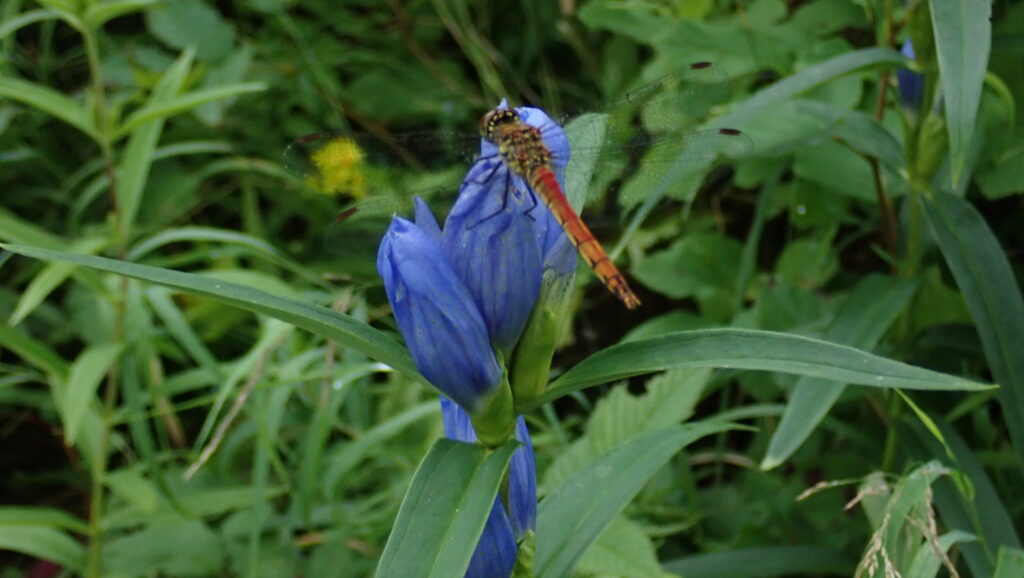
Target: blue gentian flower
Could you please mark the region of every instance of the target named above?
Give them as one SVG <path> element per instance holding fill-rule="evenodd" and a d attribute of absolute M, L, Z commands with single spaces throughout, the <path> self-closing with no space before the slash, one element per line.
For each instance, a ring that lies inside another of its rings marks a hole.
<path fill-rule="evenodd" d="M 517 543 L 535 528 L 536 512 L 536 478 L 533 446 L 524 420 L 521 415 L 517 420 L 516 437 L 524 445 L 514 452 L 510 465 L 507 508 L 500 495 L 496 497 L 482 535 L 475 550 L 466 574 L 466 578 L 506 578 L 511 575 L 517 556 Z M 477 439 L 469 416 L 456 404 L 443 397 L 441 401 L 442 413 L 446 436 L 454 440 L 473 443 Z"/>
<path fill-rule="evenodd" d="M 487 326 L 473 297 L 441 249 L 441 231 L 425 203 L 416 199 L 416 223 L 400 218 L 394 219 L 379 249 L 377 264 L 398 325 L 418 369 L 429 382 L 469 411 L 476 409 L 480 400 L 499 385 L 502 371 L 491 345 Z"/>
<path fill-rule="evenodd" d="M 899 69 L 897 72 L 897 79 L 900 92 L 900 100 L 902 105 L 907 108 L 913 110 L 918 110 L 921 106 L 923 96 L 925 79 L 923 75 L 907 69 Z M 916 58 L 910 38 L 904 42 L 901 51 L 904 56 L 912 60 Z"/>
<path fill-rule="evenodd" d="M 509 170 L 493 145 L 482 139 L 481 156 L 464 179 L 458 198 L 441 231 L 426 205 L 417 199 L 415 223 L 395 217 L 378 253 L 378 267 L 399 328 L 421 373 L 436 387 L 471 413 L 478 409 L 482 398 L 498 387 L 502 373 L 495 352 L 507 359 L 518 341 L 539 295 L 543 270 L 554 265 L 564 269 L 575 265 L 575 254 L 554 218 L 521 177 Z M 568 141 L 560 126 L 539 109 L 521 108 L 516 110 L 524 121 L 539 128 L 553 155 L 555 172 L 561 184 L 569 152 Z"/>

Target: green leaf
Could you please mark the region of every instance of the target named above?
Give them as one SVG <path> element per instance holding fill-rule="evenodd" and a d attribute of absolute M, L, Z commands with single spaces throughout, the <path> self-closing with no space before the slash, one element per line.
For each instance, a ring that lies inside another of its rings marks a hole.
<path fill-rule="evenodd" d="M 13 525 L 24 526 L 40 526 L 60 528 L 83 534 L 88 533 L 89 527 L 86 522 L 62 510 L 52 508 L 24 506 L 0 507 L 0 526 L 9 526 Z"/>
<path fill-rule="evenodd" d="M 69 446 L 75 446 L 85 414 L 92 404 L 97 403 L 95 393 L 104 376 L 120 354 L 122 348 L 119 343 L 87 348 L 76 360 L 72 366 L 65 390 L 60 396 L 65 440 Z"/>
<path fill-rule="evenodd" d="M 39 22 L 54 19 L 60 18 L 60 15 L 52 11 L 44 9 L 37 9 L 14 16 L 0 23 L 0 40 L 16 32 L 23 27 Z"/>
<path fill-rule="evenodd" d="M 649 339 L 622 343 L 605 349 L 586 358 L 552 383 L 546 393 L 530 405 L 530 409 L 579 389 L 630 377 L 678 367 L 708 367 L 776 371 L 874 387 L 951 391 L 978 391 L 987 389 L 991 386 L 893 361 L 850 347 L 797 335 L 765 331 L 724 328 L 683 331 Z"/>
<path fill-rule="evenodd" d="M 743 122 L 767 113 L 769 109 L 815 87 L 831 80 L 862 69 L 881 66 L 894 67 L 905 67 L 908 61 L 899 53 L 891 49 L 875 47 L 846 53 L 816 64 L 761 90 L 726 114 L 715 118 L 712 122 L 714 126 L 742 126 Z"/>
<path fill-rule="evenodd" d="M 384 333 L 350 317 L 330 309 L 294 299 L 276 296 L 253 288 L 214 279 L 201 275 L 180 272 L 99 257 L 87 256 L 26 246 L 4 245 L 5 249 L 27 256 L 52 261 L 65 261 L 158 284 L 188 293 L 210 298 L 220 302 L 281 320 L 354 349 L 411 377 L 422 379 L 405 348 Z"/>
<path fill-rule="evenodd" d="M 690 578 L 732 578 L 740 576 L 747 578 L 763 578 L 789 576 L 845 575 L 852 576 L 855 565 L 843 552 L 817 546 L 776 546 L 774 547 L 748 548 L 697 555 L 667 562 L 662 566 L 665 570 Z"/>
<path fill-rule="evenodd" d="M 130 136 L 121 159 L 117 191 L 121 223 L 121 232 L 125 235 L 129 235 L 135 222 L 146 186 L 156 147 L 162 133 L 164 122 L 163 117 L 157 117 L 137 127 Z M 187 49 L 166 71 L 155 88 L 146 107 L 155 107 L 172 100 L 184 85 L 193 60 L 193 53 Z"/>
<path fill-rule="evenodd" d="M 437 441 L 419 465 L 404 499 L 375 574 L 378 578 L 393 577 L 409 578 L 422 577 L 447 578 L 464 574 L 483 529 L 508 464 L 518 444 L 509 443 L 491 453 L 479 445 L 443 439 Z"/>
<path fill-rule="evenodd" d="M 146 22 L 151 33 L 172 48 L 183 50 L 188 49 L 194 51 L 197 57 L 205 61 L 217 61 L 230 54 L 234 41 L 234 31 L 231 25 L 225 21 L 213 6 L 198 0 L 177 0 L 164 3 L 158 8 L 146 12 Z"/>
<path fill-rule="evenodd" d="M 82 17 L 85 26 L 90 29 L 98 29 L 110 20 L 122 16 L 143 10 L 149 7 L 159 5 L 159 0 L 110 0 L 90 5 L 89 6 Z"/>
<path fill-rule="evenodd" d="M 267 89 L 267 85 L 263 83 L 240 83 L 231 85 L 195 91 L 160 102 L 154 102 L 138 110 L 126 119 L 115 134 L 115 138 L 120 138 L 138 126 L 150 121 L 161 119 L 190 110 L 204 104 L 243 94 L 263 91 Z"/>
<path fill-rule="evenodd" d="M 51 263 L 43 268 L 32 280 L 23 292 L 15 309 L 8 320 L 9 325 L 16 326 L 42 303 L 49 294 L 66 280 L 72 273 L 77 266 L 67 263 Z M 101 238 L 86 238 L 73 243 L 71 247 L 73 252 L 85 254 L 94 254 L 106 245 L 106 240 Z"/>
<path fill-rule="evenodd" d="M 937 193 L 923 201 L 924 212 L 940 248 L 974 319 L 992 375 L 1000 386 L 998 394 L 1012 443 L 1020 458 L 1024 461 L 1024 354 L 1024 301 L 1009 262 L 997 239 L 980 214 L 966 200 L 947 194 Z"/>
<path fill-rule="evenodd" d="M 48 87 L 19 79 L 8 77 L 0 77 L 0 97 L 5 97 L 36 108 L 75 127 L 96 141 L 98 137 L 92 117 L 86 108 L 77 101 Z"/>
<path fill-rule="evenodd" d="M 946 477 L 938 480 L 933 487 L 935 504 L 946 527 L 963 529 L 972 532 L 980 541 L 963 544 L 960 550 L 973 576 L 992 575 L 997 547 L 1004 546 L 1019 548 L 1021 544 L 1015 530 L 1009 507 L 1004 504 L 986 470 L 963 438 L 942 419 L 931 420 L 941 433 L 942 443 L 932 434 L 921 420 L 907 416 L 897 423 L 902 444 L 911 457 L 918 461 L 933 459 L 939 460 L 966 478 L 962 483 L 955 483 L 953 478 Z"/>
<path fill-rule="evenodd" d="M 826 334 L 828 341 L 871 350 L 909 302 L 917 287 L 918 282 L 879 276 L 869 276 L 857 285 L 840 308 Z M 818 378 L 803 377 L 797 383 L 790 396 L 785 413 L 777 429 L 772 436 L 767 453 L 761 464 L 762 469 L 771 469 L 783 463 L 809 436 L 828 412 L 845 389 L 846 385 Z"/>
<path fill-rule="evenodd" d="M 942 564 L 946 554 L 953 545 L 963 542 L 971 542 L 977 540 L 974 535 L 958 530 L 953 530 L 937 538 L 937 542 L 928 541 L 920 546 L 906 574 L 906 578 L 935 578 Z"/>
<path fill-rule="evenodd" d="M 807 100 L 797 100 L 792 103 L 801 113 L 817 120 L 824 127 L 830 128 L 830 133 L 839 138 L 851 148 L 860 153 L 875 157 L 882 163 L 895 171 L 902 169 L 905 165 L 902 146 L 894 134 L 870 115 L 854 110 L 843 109 L 824 103 Z"/>
<path fill-rule="evenodd" d="M 972 139 L 991 47 L 991 3 L 987 0 L 932 0 L 929 4 L 934 32 L 946 114 L 950 148 L 952 185 L 955 190 L 959 185 Z"/>
<path fill-rule="evenodd" d="M 223 539 L 201 520 L 178 517 L 156 520 L 146 524 L 144 528 L 126 535 L 120 536 L 106 544 L 104 550 L 104 570 L 115 576 L 163 575 L 168 576 L 216 576 L 221 574 L 225 560 Z"/>
<path fill-rule="evenodd" d="M 1014 578 L 1024 575 L 1024 550 L 1002 546 L 999 551 L 998 560 L 994 576 L 993 578 Z"/>
<path fill-rule="evenodd" d="M 535 570 L 537 578 L 556 578 L 569 576 L 579 559 L 607 526 L 632 499 L 655 473 L 685 446 L 702 437 L 734 428 L 731 424 L 708 422 L 660 429 L 640 435 L 592 462 L 567 480 L 539 504 L 537 520 L 537 545 Z"/>
<path fill-rule="evenodd" d="M 0 322 L 0 345 L 17 355 L 28 363 L 53 376 L 60 377 L 66 376 L 69 371 L 69 367 L 61 356 L 42 341 L 38 341 L 16 329 Z"/>
<path fill-rule="evenodd" d="M 74 572 L 80 571 L 85 560 L 85 554 L 83 546 L 76 540 L 62 531 L 55 528 L 30 525 L 4 524 L 0 526 L 0 549 L 18 552 L 32 557 L 50 561 Z"/>

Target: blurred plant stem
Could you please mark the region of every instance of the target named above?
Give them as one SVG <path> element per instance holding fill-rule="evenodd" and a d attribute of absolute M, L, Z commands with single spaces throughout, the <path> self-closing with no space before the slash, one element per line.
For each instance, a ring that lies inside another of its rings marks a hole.
<path fill-rule="evenodd" d="M 99 578 L 102 574 L 102 558 L 103 536 L 102 520 L 104 503 L 104 486 L 108 465 L 108 449 L 119 393 L 121 365 L 120 361 L 115 361 L 107 373 L 103 402 L 102 428 L 98 446 L 91 469 L 91 479 L 89 518 L 90 536 L 85 576 Z M 117 255 L 123 259 L 127 249 L 126 232 L 121 219 L 117 187 L 117 172 L 112 152 L 110 112 L 107 107 L 98 42 L 98 30 L 88 25 L 84 17 L 81 29 L 92 81 L 93 114 L 97 127 L 96 134 L 109 184 L 109 197 L 111 205 L 113 233 Z M 118 292 L 115 298 L 112 343 L 122 343 L 124 335 L 125 306 L 128 290 L 128 277 L 119 277 Z"/>

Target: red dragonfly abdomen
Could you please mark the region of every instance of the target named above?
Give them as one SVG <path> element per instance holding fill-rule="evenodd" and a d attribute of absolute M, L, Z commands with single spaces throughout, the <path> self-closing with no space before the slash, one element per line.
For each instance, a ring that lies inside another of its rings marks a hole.
<path fill-rule="evenodd" d="M 534 167 L 526 177 L 530 185 L 541 197 L 543 201 L 585 261 L 592 268 L 596 275 L 607 288 L 630 309 L 640 306 L 640 301 L 630 288 L 624 277 L 611 260 L 588 227 L 574 211 L 566 198 L 551 169 L 545 166 Z"/>

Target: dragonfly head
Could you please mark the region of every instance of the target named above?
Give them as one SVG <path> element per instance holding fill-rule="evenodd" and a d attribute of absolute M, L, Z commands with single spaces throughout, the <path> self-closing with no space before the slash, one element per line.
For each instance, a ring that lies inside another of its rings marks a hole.
<path fill-rule="evenodd" d="M 489 141 L 494 142 L 497 136 L 497 131 L 500 126 L 513 122 L 517 122 L 520 120 L 517 113 L 513 109 L 502 108 L 491 110 L 482 117 L 480 124 L 480 133 L 483 138 Z"/>

